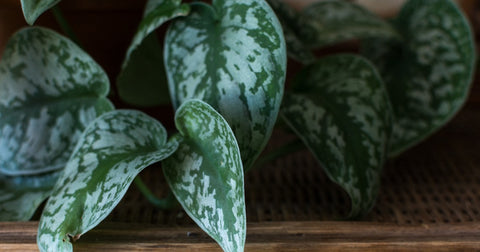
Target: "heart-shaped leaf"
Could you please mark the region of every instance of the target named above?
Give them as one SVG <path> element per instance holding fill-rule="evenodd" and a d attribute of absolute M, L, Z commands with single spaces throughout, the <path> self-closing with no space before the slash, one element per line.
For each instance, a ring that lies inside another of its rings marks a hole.
<path fill-rule="evenodd" d="M 390 150 L 392 156 L 397 155 L 431 135 L 448 122 L 459 110 L 467 98 L 474 71 L 475 59 L 476 52 L 470 27 L 466 19 L 456 5 L 450 0 L 408 1 L 393 23 L 406 39 L 401 43 L 382 40 L 373 40 L 366 43 L 365 53 L 378 66 L 387 86 L 395 115 L 395 123 Z"/>
<path fill-rule="evenodd" d="M 315 57 L 309 49 L 298 36 L 296 30 L 298 29 L 298 25 L 295 25 L 300 21 L 300 16 L 298 12 L 293 8 L 285 3 L 281 0 L 269 0 L 267 1 L 275 12 L 281 23 L 283 28 L 286 43 L 287 47 L 288 56 L 296 60 L 305 64 L 309 64 L 315 61 Z"/>
<path fill-rule="evenodd" d="M 243 251 L 246 233 L 246 216 L 245 209 L 243 169 L 239 149 L 234 135 L 227 122 L 209 105 L 199 100 L 191 100 L 184 103 L 177 111 L 175 119 L 176 124 L 184 139 L 176 153 L 163 162 L 165 176 L 174 194 L 189 216 L 226 251 Z"/>
<path fill-rule="evenodd" d="M 162 48 L 154 31 L 167 21 L 179 16 L 184 16 L 188 14 L 190 9 L 189 5 L 181 4 L 181 0 L 148 0 L 146 7 L 144 17 L 140 24 L 126 55 L 121 72 L 117 79 L 117 86 L 119 95 L 121 99 L 128 103 L 139 106 L 151 106 L 162 105 L 170 103 L 166 76 L 164 66 Z"/>
<path fill-rule="evenodd" d="M 316 48 L 353 39 L 362 39 L 374 37 L 398 38 L 399 36 L 395 29 L 391 25 L 367 10 L 357 5 L 347 1 L 337 0 L 327 0 L 317 2 L 303 9 L 297 22 L 292 22 L 299 37 L 308 46 Z"/>
<path fill-rule="evenodd" d="M 94 120 L 97 116 L 113 109 L 113 105 L 105 98 L 109 89 L 109 80 L 102 68 L 88 55 L 72 42 L 66 38 L 50 30 L 43 28 L 32 27 L 24 29 L 15 34 L 9 41 L 0 62 L 0 172 L 9 175 L 28 175 L 44 173 L 64 168 L 78 138 L 89 123 Z"/>
<path fill-rule="evenodd" d="M 228 121 L 239 143 L 244 167 L 248 169 L 264 147 L 269 138 L 277 116 L 282 97 L 286 70 L 286 54 L 285 43 L 281 26 L 272 10 L 264 0 L 246 0 L 242 1 L 228 0 L 214 0 L 212 6 L 201 3 L 192 4 L 192 11 L 188 17 L 175 20 L 170 27 L 165 40 L 165 63 L 172 101 L 175 107 L 179 107 L 184 101 L 194 98 L 200 99 L 210 104 Z"/>
<path fill-rule="evenodd" d="M 0 174 L 0 221 L 28 221 L 32 216 L 38 207 L 50 194 L 59 176 L 60 170 L 52 173 L 43 174 L 35 176 L 17 176 L 11 177 Z"/>
<path fill-rule="evenodd" d="M 166 143 L 166 131 L 163 126 L 152 118 L 140 112 L 118 110 L 106 114 L 100 117 L 89 126 L 82 135 L 62 175 L 58 181 L 44 210 L 40 221 L 37 242 L 41 251 L 72 251 L 71 240 L 76 240 L 83 234 L 97 225 L 109 214 L 122 198 L 133 180 L 144 168 L 169 156 L 177 149 L 178 143 L 175 139 Z"/>
<path fill-rule="evenodd" d="M 384 84 L 373 66 L 363 58 L 350 55 L 341 55 L 324 58 L 301 71 L 295 81 L 294 92 L 286 96 L 282 110 L 282 116 L 313 153 L 326 172 L 329 178 L 338 184 L 349 194 L 352 204 L 350 217 L 356 217 L 367 213 L 374 204 L 378 193 L 380 178 L 380 173 L 386 157 L 388 139 L 391 132 L 392 122 L 392 113 Z"/>
<path fill-rule="evenodd" d="M 54 6 L 62 0 L 21 0 L 22 8 L 24 15 L 25 18 L 28 24 L 33 25 L 36 20 L 41 14 Z"/>

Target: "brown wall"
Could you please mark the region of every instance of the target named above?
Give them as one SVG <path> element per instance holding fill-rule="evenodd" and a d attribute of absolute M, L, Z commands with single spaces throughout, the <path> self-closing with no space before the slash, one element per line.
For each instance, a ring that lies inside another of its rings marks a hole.
<path fill-rule="evenodd" d="M 66 18 L 79 38 L 83 48 L 101 65 L 102 65 L 113 80 L 118 73 L 126 50 L 140 21 L 143 7 L 145 1 L 133 0 L 126 1 L 110 0 L 82 0 L 80 1 L 63 1 L 59 5 Z M 17 30 L 27 25 L 24 19 L 19 2 L 19 0 L 1 0 L 6 2 L 0 4 L 0 52 L 2 52 L 9 37 Z M 51 12 L 46 12 L 37 21 L 35 25 L 45 26 L 60 31 Z"/>

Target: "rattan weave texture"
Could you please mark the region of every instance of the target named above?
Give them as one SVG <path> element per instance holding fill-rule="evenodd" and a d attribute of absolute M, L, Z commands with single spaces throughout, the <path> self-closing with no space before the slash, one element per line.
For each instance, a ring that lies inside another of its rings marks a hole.
<path fill-rule="evenodd" d="M 480 221 L 480 135 L 480 104 L 471 104 L 460 112 L 454 120 L 443 129 L 421 144 L 398 157 L 387 162 L 383 173 L 381 190 L 376 205 L 369 214 L 360 221 L 379 222 L 407 225 L 437 223 L 455 223 Z M 248 222 L 281 221 L 304 221 L 339 220 L 349 212 L 349 197 L 337 186 L 330 182 L 311 154 L 306 150 L 290 154 L 269 163 L 265 167 L 248 172 L 245 179 Z M 194 224 L 182 210 L 161 211 L 152 207 L 133 185 L 124 199 L 108 218 L 109 221 L 131 222 L 175 226 Z M 148 167 L 141 175 L 157 195 L 163 195 L 168 191 L 162 175 L 161 167 Z M 267 150 L 289 141 L 294 136 L 276 132 Z"/>

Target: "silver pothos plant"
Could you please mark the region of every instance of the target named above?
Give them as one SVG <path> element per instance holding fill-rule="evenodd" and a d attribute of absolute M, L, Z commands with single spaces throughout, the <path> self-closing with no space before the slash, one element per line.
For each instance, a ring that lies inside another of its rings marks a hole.
<path fill-rule="evenodd" d="M 329 178 L 341 186 L 351 198 L 350 218 L 361 217 L 372 208 L 378 193 L 381 170 L 387 158 L 398 155 L 435 132 L 452 118 L 465 102 L 473 75 L 475 51 L 471 28 L 459 8 L 451 0 L 409 0 L 394 20 L 386 21 L 350 2 L 337 0 L 321 1 L 298 13 L 279 0 L 214 0 L 209 4 L 202 2 L 183 3 L 179 0 L 148 0 L 143 18 L 128 50 L 115 86 L 123 101 L 140 106 L 152 106 L 171 101 L 176 112 L 174 121 L 179 132 L 169 137 L 161 123 L 140 111 L 132 110 L 116 110 L 107 97 L 110 87 L 109 79 L 100 66 L 75 43 L 52 30 L 34 26 L 20 30 L 9 40 L 0 62 L 0 221 L 28 221 L 42 202 L 48 198 L 40 219 L 37 241 L 41 251 L 72 251 L 72 242 L 100 223 L 116 206 L 138 174 L 147 166 L 160 162 L 171 191 L 186 213 L 226 251 L 243 251 L 246 238 L 246 221 L 244 187 L 244 173 L 252 167 L 267 143 L 279 116 L 313 154 Z M 56 5 L 60 0 L 20 0 L 26 21 L 32 26 L 39 15 Z M 361 55 L 344 54 L 319 57 L 314 54 L 317 49 L 350 40 L 359 41 Z M 303 65 L 284 95 L 287 55 Z M 155 31 L 169 20 L 164 45 L 160 44 Z"/>

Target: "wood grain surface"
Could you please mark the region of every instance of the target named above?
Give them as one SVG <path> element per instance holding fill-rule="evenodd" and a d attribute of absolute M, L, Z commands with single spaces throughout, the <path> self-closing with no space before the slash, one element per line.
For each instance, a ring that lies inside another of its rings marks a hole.
<path fill-rule="evenodd" d="M 380 223 L 358 222 L 267 222 L 249 224 L 247 238 L 246 251 L 393 251 L 469 251 L 480 250 L 480 224 L 475 223 L 461 224 L 444 224 L 409 226 L 403 226 Z M 161 227 L 150 225 L 139 225 L 124 223 L 105 223 L 88 233 L 74 244 L 75 251 L 221 251 L 218 245 L 197 227 Z M 0 224 L 0 251 L 37 251 L 35 240 L 38 222 L 11 223 L 5 222 Z"/>

